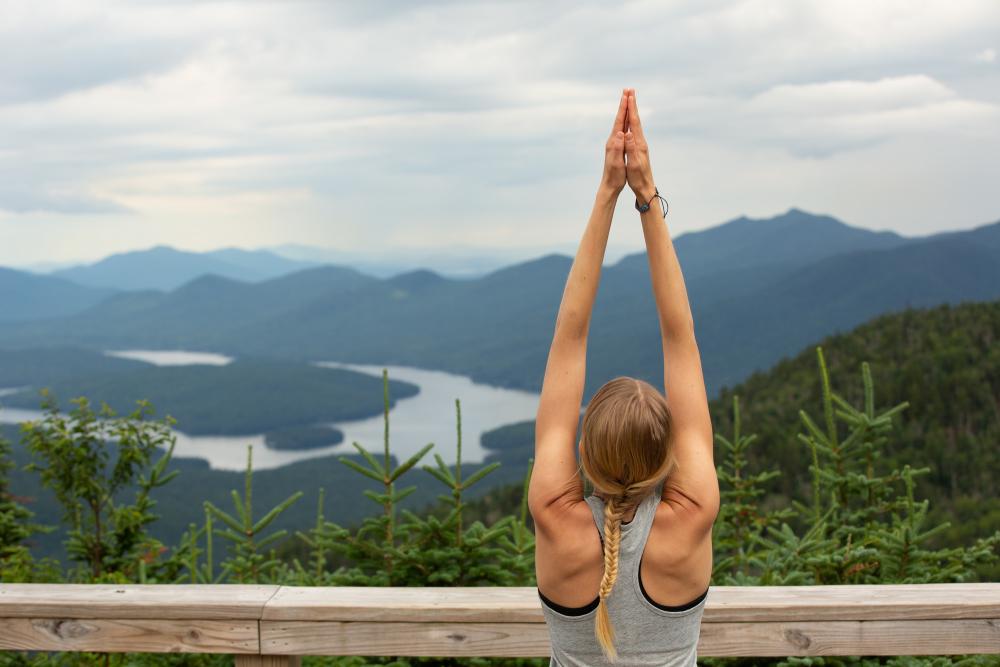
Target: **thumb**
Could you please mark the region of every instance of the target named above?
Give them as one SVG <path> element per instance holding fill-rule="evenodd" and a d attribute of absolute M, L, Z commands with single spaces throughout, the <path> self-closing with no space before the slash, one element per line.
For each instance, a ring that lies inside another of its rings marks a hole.
<path fill-rule="evenodd" d="M 625 149 L 628 154 L 635 148 L 635 143 L 634 136 L 631 130 L 625 133 Z"/>

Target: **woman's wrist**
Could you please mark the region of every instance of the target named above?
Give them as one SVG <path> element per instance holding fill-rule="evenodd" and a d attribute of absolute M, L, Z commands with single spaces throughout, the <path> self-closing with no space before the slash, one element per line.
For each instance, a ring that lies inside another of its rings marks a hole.
<path fill-rule="evenodd" d="M 625 186 L 618 187 L 603 183 L 599 186 L 597 193 L 597 198 L 600 200 L 616 202 Z"/>
<path fill-rule="evenodd" d="M 656 187 L 653 183 L 649 183 L 637 187 L 633 189 L 633 192 L 640 205 L 649 203 L 656 195 Z"/>

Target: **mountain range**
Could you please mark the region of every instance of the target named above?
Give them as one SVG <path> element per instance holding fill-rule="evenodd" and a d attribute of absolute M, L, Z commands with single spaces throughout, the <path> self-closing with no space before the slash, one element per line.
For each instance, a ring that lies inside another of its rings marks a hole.
<path fill-rule="evenodd" d="M 90 264 L 75 265 L 44 273 L 0 267 L 0 322 L 21 321 L 66 316 L 80 312 L 119 292 L 146 290 L 170 291 L 204 275 L 215 275 L 245 282 L 258 282 L 316 266 L 314 262 L 290 259 L 265 250 L 250 251 L 237 248 L 228 248 L 202 253 L 184 251 L 165 246 L 156 246 L 148 249 L 116 254 Z"/>
<path fill-rule="evenodd" d="M 7 348 L 70 345 L 98 348 L 185 348 L 239 355 L 267 355 L 299 360 L 325 359 L 348 362 L 411 365 L 470 375 L 474 380 L 513 388 L 540 389 L 552 328 L 573 257 L 552 253 L 465 279 L 449 278 L 429 269 L 411 270 L 383 279 L 343 266 L 316 266 L 253 282 L 211 271 L 170 290 L 148 289 L 117 292 L 74 313 L 49 318 L 0 323 L 0 346 Z M 874 316 L 903 308 L 1000 298 L 1000 221 L 963 231 L 914 237 L 853 227 L 833 218 L 794 209 L 768 219 L 739 218 L 709 229 L 678 235 L 674 244 L 684 272 L 710 394 L 780 360 L 825 335 L 846 330 Z M 660 337 L 644 251 L 604 267 L 590 330 L 587 395 L 613 375 L 629 374 L 663 386 Z M 239 266 L 214 254 L 211 260 Z"/>
<path fill-rule="evenodd" d="M 149 289 L 172 290 L 204 274 L 214 274 L 242 281 L 253 282 L 270 279 L 295 271 L 313 267 L 316 263 L 289 259 L 263 250 L 252 251 L 235 248 L 226 248 L 203 253 L 182 251 L 167 246 L 159 245 L 146 250 L 115 254 L 93 264 L 77 266 L 53 271 L 50 275 L 67 279 L 82 285 L 127 290 Z"/>

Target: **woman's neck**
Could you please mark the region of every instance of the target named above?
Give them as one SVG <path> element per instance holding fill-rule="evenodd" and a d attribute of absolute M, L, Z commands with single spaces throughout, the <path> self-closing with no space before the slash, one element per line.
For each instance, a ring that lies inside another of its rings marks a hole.
<path fill-rule="evenodd" d="M 623 514 L 622 518 L 622 522 L 627 523 L 633 519 L 638 507 L 638 502 L 636 502 L 634 506 L 630 508 Z M 599 493 L 595 493 L 594 495 L 601 499 L 603 502 L 608 503 L 608 497 L 604 495 Z"/>

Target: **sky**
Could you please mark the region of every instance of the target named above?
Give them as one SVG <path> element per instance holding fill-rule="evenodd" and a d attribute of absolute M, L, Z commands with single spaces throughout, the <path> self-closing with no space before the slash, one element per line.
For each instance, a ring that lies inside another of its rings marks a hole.
<path fill-rule="evenodd" d="M 1000 4 L 996 0 L 591 2 L 350 2 L 2 0 L 0 15 L 0 266 L 98 259 L 111 253 L 163 244 L 191 250 L 300 244 L 370 253 L 515 251 L 526 258 L 577 246 L 601 178 L 603 152 L 623 87 L 635 87 L 657 185 L 671 204 L 667 225 L 674 236 L 741 216 L 770 217 L 793 207 L 834 216 L 851 225 L 912 236 L 981 225 L 1000 219 Z M 619 199 L 608 247 L 641 250 L 644 239 L 628 188 Z"/>

